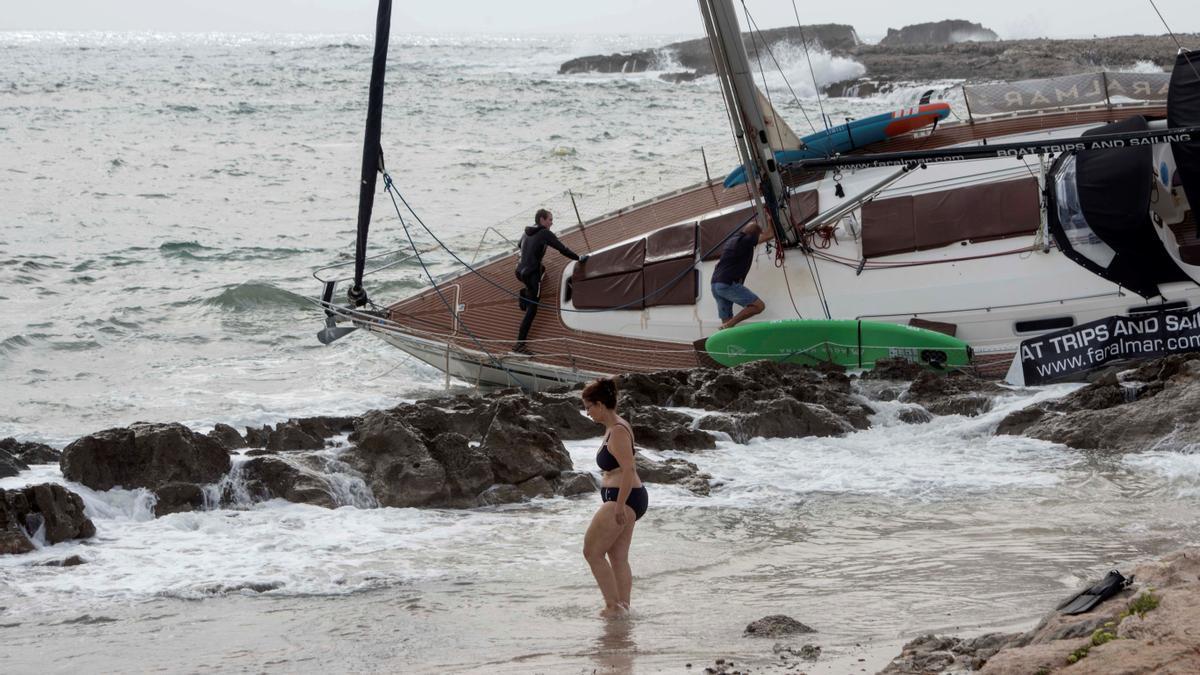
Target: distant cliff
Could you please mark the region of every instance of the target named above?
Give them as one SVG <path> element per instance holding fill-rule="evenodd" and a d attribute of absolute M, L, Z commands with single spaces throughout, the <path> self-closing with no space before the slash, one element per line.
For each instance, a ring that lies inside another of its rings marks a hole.
<path fill-rule="evenodd" d="M 803 32 L 810 46 L 816 44 L 833 55 L 853 59 L 867 68 L 863 78 L 824 85 L 828 95 L 868 95 L 903 82 L 923 83 L 942 80 L 987 81 L 1010 81 L 1127 68 L 1139 63 L 1151 63 L 1169 71 L 1178 48 L 1169 36 L 1127 36 L 1087 39 L 1051 39 L 997 40 L 992 30 L 960 19 L 889 29 L 888 37 L 878 45 L 862 44 L 852 26 L 840 24 L 805 26 Z M 677 65 L 681 71 L 664 73 L 664 80 L 683 81 L 714 73 L 707 41 L 696 39 L 628 53 L 581 57 L 562 64 L 560 74 L 592 72 L 635 72 L 666 69 L 667 64 Z M 759 39 L 775 50 L 778 44 L 802 45 L 799 27 L 764 30 Z M 1186 47 L 1200 48 L 1200 34 L 1178 36 Z M 748 32 L 742 36 L 750 54 L 754 44 Z"/>

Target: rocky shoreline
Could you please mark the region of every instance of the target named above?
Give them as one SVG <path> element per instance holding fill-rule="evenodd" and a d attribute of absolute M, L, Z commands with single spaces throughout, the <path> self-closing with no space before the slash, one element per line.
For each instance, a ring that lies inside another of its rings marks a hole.
<path fill-rule="evenodd" d="M 320 506 L 466 508 L 596 492 L 593 474 L 575 469 L 562 441 L 599 437 L 603 429 L 582 415 L 577 386 L 539 394 L 504 389 L 485 396 L 460 394 L 427 399 L 353 417 L 312 417 L 238 431 L 221 423 L 204 435 L 177 423 L 141 423 L 87 434 L 58 451 L 43 445 L 0 439 L 0 477 L 17 475 L 31 465 L 57 462 L 65 479 L 95 490 L 143 488 L 153 495 L 155 517 L 195 510 L 242 508 L 274 498 Z M 694 369 L 622 376 L 619 408 L 634 427 L 639 446 L 687 453 L 713 449 L 720 438 L 742 443 L 754 437 L 838 437 L 870 427 L 874 401 L 902 402 L 901 420 L 921 425 L 940 415 L 979 416 L 1013 390 L 966 373 L 937 374 L 898 359 L 859 377 L 838 370 L 757 362 L 730 369 Z M 1034 631 L 966 639 L 928 636 L 912 641 L 885 672 L 1053 672 L 1081 649 L 1093 656 L 1147 663 L 1169 657 L 1200 667 L 1179 645 L 1200 630 L 1200 609 L 1191 614 L 1199 588 L 1200 552 L 1187 550 L 1136 570 L 1138 585 L 1079 620 L 1048 616 Z M 1042 439 L 1101 456 L 1161 449 L 1187 452 L 1196 446 L 1200 392 L 1200 355 L 1186 353 L 1107 373 L 1065 397 L 1030 406 L 1005 417 L 994 433 Z M 96 526 L 85 516 L 82 498 L 57 484 L 42 484 L 0 491 L 0 554 L 22 554 L 36 549 L 34 540 L 49 544 L 95 536 Z M 655 460 L 638 455 L 639 472 L 645 482 L 677 484 L 701 496 L 720 485 L 685 459 Z M 777 658 L 800 669 L 820 649 L 815 645 L 784 645 Z M 1127 607 L 1146 593 L 1155 594 L 1161 614 L 1127 613 Z M 747 633 L 766 634 L 787 623 L 784 616 Z M 75 556 L 58 562 L 65 566 L 88 562 Z"/>
<path fill-rule="evenodd" d="M 772 52 L 802 49 L 804 44 L 861 64 L 866 70 L 860 78 L 825 84 L 823 92 L 831 96 L 867 96 L 904 83 L 923 83 L 950 80 L 972 83 L 1044 78 L 1131 68 L 1138 64 L 1152 64 L 1168 71 L 1174 62 L 1177 45 L 1170 35 L 1146 36 L 1138 35 L 1080 39 L 1036 39 L 998 40 L 994 32 L 978 24 L 956 19 L 889 29 L 889 35 L 875 45 L 862 43 L 852 25 L 826 24 L 763 30 L 760 35 L 742 34 L 751 55 L 756 42 Z M 705 39 L 697 39 L 629 52 L 579 57 L 562 63 L 559 74 L 645 72 L 677 65 L 681 70 L 662 73 L 661 78 L 673 82 L 689 81 L 715 72 Z M 1179 37 L 1194 42 L 1195 34 Z"/>

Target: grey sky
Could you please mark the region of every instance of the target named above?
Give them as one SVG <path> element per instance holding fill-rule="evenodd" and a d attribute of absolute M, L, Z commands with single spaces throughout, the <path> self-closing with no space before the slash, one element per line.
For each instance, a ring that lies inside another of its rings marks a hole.
<path fill-rule="evenodd" d="M 376 0 L 62 0 L 36 3 L 5 0 L 6 7 L 0 15 L 0 30 L 54 30 L 302 32 L 371 32 Z M 890 27 L 949 18 L 960 18 L 981 23 L 1007 38 L 1047 36 L 1064 37 L 1165 32 L 1148 0 L 1071 0 L 1005 0 L 998 2 L 918 3 L 889 0 L 848 0 L 841 2 L 795 0 L 803 23 L 849 23 L 865 37 L 878 38 Z M 702 34 L 695 0 L 602 0 L 596 3 L 565 0 L 400 0 L 394 3 L 393 31 L 400 32 L 603 33 Z M 1200 3 L 1195 0 L 1155 0 L 1175 32 L 1200 32 Z M 747 4 L 761 28 L 796 24 L 790 0 L 747 0 Z"/>

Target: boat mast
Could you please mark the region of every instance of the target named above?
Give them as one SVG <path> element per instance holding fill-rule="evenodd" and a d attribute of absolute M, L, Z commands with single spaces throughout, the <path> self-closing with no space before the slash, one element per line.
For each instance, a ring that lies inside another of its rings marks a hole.
<path fill-rule="evenodd" d="M 775 224 L 777 233 L 785 244 L 797 244 L 798 237 L 787 215 L 783 183 L 768 139 L 763 111 L 760 106 L 732 0 L 698 0 L 713 54 L 716 73 L 722 84 L 722 90 L 732 125 L 739 154 L 750 178 L 757 176 L 761 181 L 748 180 L 752 199 L 761 221 L 769 217 Z"/>
<path fill-rule="evenodd" d="M 353 286 L 348 290 L 348 299 L 355 308 L 367 304 L 368 298 L 362 284 L 366 255 L 368 233 L 371 219 L 377 174 L 383 170 L 383 159 L 380 141 L 385 72 L 391 20 L 391 0 L 380 0 L 378 5 L 374 52 L 372 65 L 364 139 L 358 213 L 354 276 Z"/>

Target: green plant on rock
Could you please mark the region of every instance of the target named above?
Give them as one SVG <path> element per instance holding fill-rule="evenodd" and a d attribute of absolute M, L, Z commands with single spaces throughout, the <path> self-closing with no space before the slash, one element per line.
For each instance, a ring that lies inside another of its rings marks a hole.
<path fill-rule="evenodd" d="M 1090 645 L 1085 645 L 1073 651 L 1066 659 L 1068 664 L 1073 664 L 1086 657 L 1090 649 Z"/>
<path fill-rule="evenodd" d="M 1098 646 L 1117 638 L 1116 634 L 1111 629 L 1113 622 L 1106 622 L 1103 627 L 1096 629 L 1091 636 L 1091 646 Z"/>
<path fill-rule="evenodd" d="M 1145 614 L 1157 608 L 1160 602 L 1160 597 L 1154 594 L 1153 589 L 1149 589 L 1131 601 L 1127 608 L 1121 615 L 1122 619 L 1135 614 L 1141 618 L 1144 618 Z"/>

